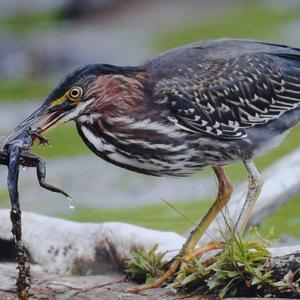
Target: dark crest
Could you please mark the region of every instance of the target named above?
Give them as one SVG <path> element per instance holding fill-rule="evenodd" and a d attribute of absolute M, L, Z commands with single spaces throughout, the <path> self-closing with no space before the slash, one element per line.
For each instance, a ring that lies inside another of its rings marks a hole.
<path fill-rule="evenodd" d="M 84 82 L 90 78 L 97 77 L 101 75 L 116 74 L 129 75 L 142 70 L 142 67 L 121 67 L 108 64 L 90 64 L 76 69 L 71 73 L 70 73 L 60 82 L 58 84 L 53 90 L 48 97 L 46 102 L 50 102 L 54 99 L 58 99 L 64 95 L 70 87 L 79 83 Z"/>

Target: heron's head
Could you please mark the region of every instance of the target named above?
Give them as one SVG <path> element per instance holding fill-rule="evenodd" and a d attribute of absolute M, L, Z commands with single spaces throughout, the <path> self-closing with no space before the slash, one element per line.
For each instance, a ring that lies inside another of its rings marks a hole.
<path fill-rule="evenodd" d="M 70 74 L 56 86 L 39 108 L 35 111 L 22 122 L 1 142 L 1 146 L 13 139 L 26 129 L 30 127 L 40 133 L 42 133 L 58 125 L 77 118 L 84 115 L 88 114 L 92 111 L 97 113 L 97 104 L 103 97 L 103 82 L 106 75 L 118 75 L 133 72 L 135 67 L 120 67 L 104 64 L 91 64 L 76 70 Z"/>

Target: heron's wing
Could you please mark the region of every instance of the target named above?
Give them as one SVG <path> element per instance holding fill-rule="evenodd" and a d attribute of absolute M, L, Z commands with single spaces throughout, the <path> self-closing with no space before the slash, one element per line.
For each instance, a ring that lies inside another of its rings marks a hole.
<path fill-rule="evenodd" d="M 266 123 L 277 118 L 284 113 L 295 108 L 300 105 L 300 50 L 292 48 L 275 46 L 267 52 L 260 52 L 244 53 L 235 57 L 218 58 L 217 60 L 209 59 L 205 61 L 195 62 L 193 66 L 187 66 L 181 65 L 172 76 L 162 78 L 155 83 L 155 94 L 156 98 L 166 102 L 171 112 L 169 119 L 183 129 L 192 132 L 202 132 L 222 138 L 233 139 L 246 137 L 245 129 L 260 124 Z"/>

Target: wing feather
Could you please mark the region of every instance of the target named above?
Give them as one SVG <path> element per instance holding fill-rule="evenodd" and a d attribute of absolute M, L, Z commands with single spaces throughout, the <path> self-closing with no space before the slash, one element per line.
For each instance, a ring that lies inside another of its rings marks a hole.
<path fill-rule="evenodd" d="M 187 68 L 181 67 L 180 72 L 169 78 L 160 80 L 155 84 L 155 94 L 157 98 L 164 97 L 168 100 L 171 115 L 170 120 L 182 128 L 194 133 L 201 132 L 227 139 L 238 139 L 246 137 L 246 128 L 269 122 L 279 117 L 284 113 L 300 106 L 300 51 L 292 48 L 285 48 L 278 53 L 274 51 L 269 53 L 263 52 L 246 53 L 234 58 L 221 59 L 198 63 L 196 62 L 193 68 Z"/>

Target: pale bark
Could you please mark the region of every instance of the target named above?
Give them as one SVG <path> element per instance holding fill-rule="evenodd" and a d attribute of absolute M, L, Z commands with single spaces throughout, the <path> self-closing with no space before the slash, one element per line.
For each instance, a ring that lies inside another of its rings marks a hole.
<path fill-rule="evenodd" d="M 31 213 L 22 212 L 22 218 L 23 242 L 34 262 L 40 265 L 50 272 L 63 273 L 74 273 L 83 275 L 109 271 L 122 269 L 126 260 L 128 259 L 133 251 L 138 248 L 151 248 L 155 244 L 159 245 L 158 251 L 169 251 L 168 259 L 178 251 L 186 238 L 172 232 L 163 232 L 144 228 L 128 224 L 116 222 L 96 223 L 85 223 L 73 222 L 61 219 L 48 217 Z M 0 241 L 5 241 L 12 239 L 10 218 L 9 220 L 9 210 L 0 210 Z"/>
<path fill-rule="evenodd" d="M 169 257 L 177 253 L 185 238 L 171 232 L 161 232 L 127 224 L 111 222 L 101 224 L 72 222 L 54 218 L 50 218 L 30 213 L 23 213 L 23 240 L 32 261 L 32 287 L 30 291 L 34 298 L 61 299 L 128 299 L 160 299 L 164 298 L 177 299 L 173 291 L 162 289 L 149 290 L 138 295 L 132 294 L 127 289 L 134 287 L 133 283 L 124 282 L 124 276 L 113 273 L 116 271 L 123 272 L 125 263 L 134 249 L 142 247 L 149 248 L 158 242 L 160 251 L 171 251 Z M 282 278 L 289 271 L 296 271 L 300 263 L 300 246 L 294 246 L 269 249 L 272 254 L 270 265 L 278 279 Z M 16 289 L 15 284 L 17 272 L 15 263 L 0 263 L 0 299 L 16 299 Z M 3 260 L 3 248 L 10 252 L 13 248 L 13 243 L 9 242 L 11 238 L 9 214 L 9 210 L 0 210 L 0 217 L 0 261 Z M 200 299 L 196 297 L 182 297 L 182 299 Z"/>
<path fill-rule="evenodd" d="M 23 233 L 23 241 L 26 248 L 32 261 L 51 273 L 70 274 L 84 275 L 99 274 L 107 272 L 124 270 L 124 266 L 133 251 L 139 248 L 143 248 L 150 249 L 153 245 L 158 244 L 158 251 L 168 252 L 166 259 L 173 257 L 180 249 L 185 239 L 181 236 L 172 232 L 163 232 L 123 223 L 112 222 L 102 223 L 83 223 L 68 221 L 56 218 L 51 218 L 31 213 L 22 213 Z M 0 210 L 0 244 L 1 248 L 7 247 L 8 251 L 13 247 L 13 243 L 8 242 L 12 239 L 10 229 L 9 210 Z M 273 257 L 289 255 L 295 254 L 297 257 L 300 253 L 300 245 L 298 246 L 270 248 Z M 0 257 L 0 261 L 4 259 Z"/>

